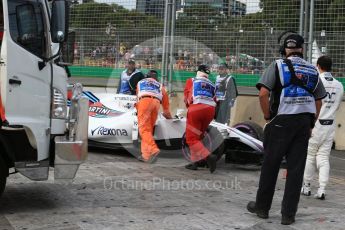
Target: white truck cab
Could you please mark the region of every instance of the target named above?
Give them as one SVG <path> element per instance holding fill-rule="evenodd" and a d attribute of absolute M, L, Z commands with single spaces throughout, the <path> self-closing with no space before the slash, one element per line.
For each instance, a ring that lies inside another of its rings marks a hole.
<path fill-rule="evenodd" d="M 55 179 L 69 180 L 74 178 L 80 164 L 87 159 L 88 100 L 82 97 L 82 86 L 78 83 L 74 88 L 70 108 L 67 107 L 67 94 L 68 78 L 65 65 L 60 57 L 62 48 L 68 37 L 68 4 L 66 0 L 2 0 L 0 9 L 3 28 L 0 28 L 3 32 L 2 36 L 0 58 L 0 104 L 2 111 L 0 130 L 0 196 L 3 191 L 11 168 L 29 178 L 33 180 L 44 180 L 48 179 L 49 166 L 53 166 Z"/>

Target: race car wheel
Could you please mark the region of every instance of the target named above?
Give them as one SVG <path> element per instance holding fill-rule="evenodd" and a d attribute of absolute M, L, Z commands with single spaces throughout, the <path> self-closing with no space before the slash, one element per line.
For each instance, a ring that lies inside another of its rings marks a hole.
<path fill-rule="evenodd" d="M 213 154 L 217 156 L 217 161 L 221 159 L 221 158 L 224 153 L 225 148 L 224 139 L 220 132 L 219 133 L 218 129 L 212 126 L 209 126 L 203 139 L 203 143 L 208 150 Z M 182 138 L 182 151 L 184 155 L 185 158 L 189 161 L 191 161 L 191 156 L 188 144 L 186 142 L 186 137 L 185 132 Z"/>
<path fill-rule="evenodd" d="M 4 191 L 6 185 L 6 181 L 8 174 L 8 169 L 3 160 L 1 156 L 0 157 L 0 198 L 1 196 Z"/>
<path fill-rule="evenodd" d="M 237 124 L 236 125 L 232 127 L 235 128 L 241 131 L 242 132 L 247 134 L 254 138 L 259 139 L 257 140 L 263 141 L 264 135 L 263 128 L 259 125 L 253 122 L 249 121 L 244 121 L 246 122 L 242 122 Z"/>
<path fill-rule="evenodd" d="M 138 159 L 141 155 L 141 138 L 139 134 L 138 136 L 138 140 L 135 140 L 133 143 L 133 148 L 132 148 L 129 150 L 127 150 L 131 155 Z"/>

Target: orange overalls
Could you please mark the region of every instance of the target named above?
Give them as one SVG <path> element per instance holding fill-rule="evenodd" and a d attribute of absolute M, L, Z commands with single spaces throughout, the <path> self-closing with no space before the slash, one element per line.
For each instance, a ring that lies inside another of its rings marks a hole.
<path fill-rule="evenodd" d="M 159 153 L 159 149 L 153 137 L 153 132 L 154 128 L 158 115 L 161 102 L 163 109 L 163 114 L 166 118 L 171 119 L 171 114 L 169 108 L 169 100 L 168 95 L 165 89 L 159 82 L 152 78 L 146 78 L 138 82 L 137 86 L 137 90 L 138 102 L 136 105 L 138 116 L 138 120 L 139 132 L 141 139 L 141 147 L 142 157 L 146 160 L 150 159 L 150 157 Z"/>
<path fill-rule="evenodd" d="M 210 97 L 206 100 L 195 100 L 193 93 L 193 89 L 195 85 L 195 79 L 187 79 L 184 91 L 184 99 L 186 106 L 188 109 L 187 113 L 186 130 L 186 143 L 188 144 L 191 154 L 191 161 L 195 162 L 206 159 L 210 155 L 210 151 L 203 144 L 202 140 L 209 125 L 213 119 L 215 114 L 215 95 L 212 88 L 210 91 Z M 205 83 L 200 83 L 201 85 L 210 83 L 211 88 L 212 84 L 206 77 Z"/>

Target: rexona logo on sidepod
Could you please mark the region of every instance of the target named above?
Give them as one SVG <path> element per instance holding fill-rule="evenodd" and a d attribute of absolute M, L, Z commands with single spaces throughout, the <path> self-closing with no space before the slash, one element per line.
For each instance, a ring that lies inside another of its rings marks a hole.
<path fill-rule="evenodd" d="M 102 126 L 100 126 L 93 130 L 91 130 L 91 132 L 92 136 L 96 135 L 107 136 L 128 136 L 128 134 L 127 130 L 123 129 L 106 128 Z"/>
<path fill-rule="evenodd" d="M 114 117 L 122 115 L 124 112 L 119 111 L 111 109 L 105 106 L 100 102 L 96 102 L 96 103 L 90 105 L 89 108 L 89 116 L 93 117 L 100 118 Z"/>

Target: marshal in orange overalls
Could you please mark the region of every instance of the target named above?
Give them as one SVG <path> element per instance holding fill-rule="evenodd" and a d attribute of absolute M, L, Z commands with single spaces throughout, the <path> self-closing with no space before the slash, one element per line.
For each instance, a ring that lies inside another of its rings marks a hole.
<path fill-rule="evenodd" d="M 207 158 L 210 153 L 210 151 L 203 145 L 202 140 L 207 129 L 214 117 L 215 111 L 215 101 L 209 101 L 212 103 L 206 104 L 207 103 L 197 102 L 193 101 L 193 79 L 188 79 L 186 83 L 185 90 L 184 89 L 185 95 L 185 99 L 186 105 L 188 109 L 187 116 L 186 141 L 190 149 L 191 153 L 191 161 L 196 162 Z"/>
<path fill-rule="evenodd" d="M 168 95 L 165 89 L 156 79 L 152 78 L 146 78 L 138 82 L 137 89 L 138 102 L 137 105 L 138 119 L 139 133 L 142 140 L 141 143 L 142 160 L 145 162 L 154 163 L 150 161 L 158 155 L 160 150 L 155 142 L 153 135 L 154 128 L 158 115 L 160 104 L 162 104 L 163 110 L 163 116 L 168 119 L 172 118 L 169 108 L 169 100 Z"/>
<path fill-rule="evenodd" d="M 210 150 L 205 147 L 202 141 L 206 131 L 209 125 L 213 119 L 215 114 L 215 87 L 212 82 L 208 79 L 209 69 L 206 65 L 200 65 L 197 74 L 196 78 L 187 79 L 184 91 L 184 99 L 187 109 L 188 107 L 186 126 L 186 143 L 188 144 L 190 151 L 192 164 L 186 166 L 187 169 L 196 168 L 192 165 L 199 161 L 206 160 L 206 161 L 212 174 L 216 167 L 216 160 L 214 155 L 210 154 Z"/>

